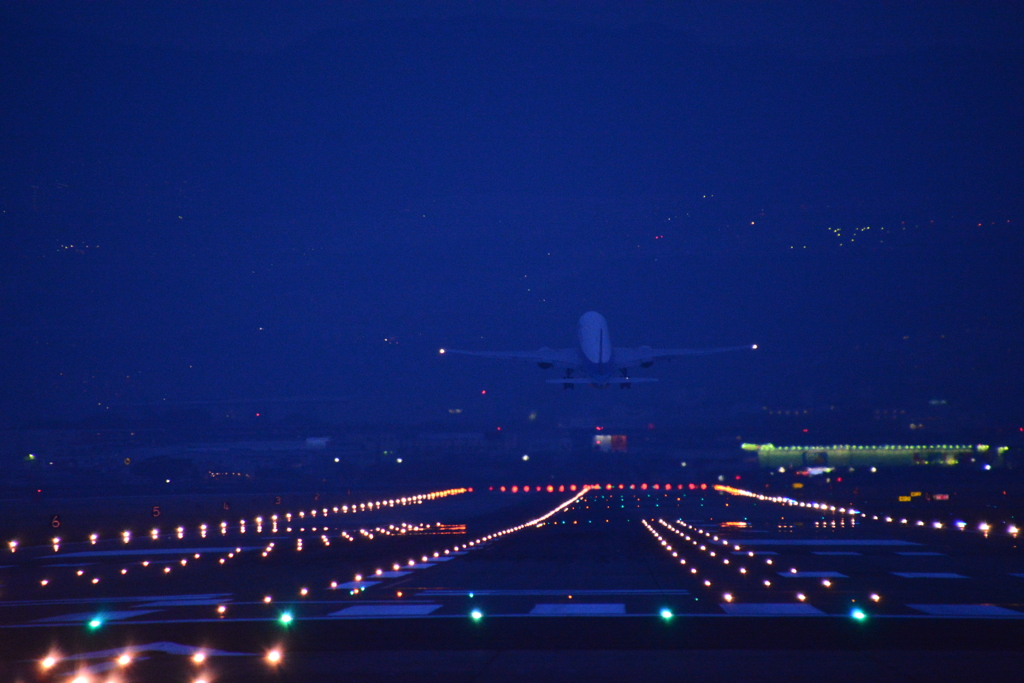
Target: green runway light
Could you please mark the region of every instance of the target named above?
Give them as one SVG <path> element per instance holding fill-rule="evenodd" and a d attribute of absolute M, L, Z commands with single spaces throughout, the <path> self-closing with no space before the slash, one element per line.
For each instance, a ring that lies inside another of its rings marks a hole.
<path fill-rule="evenodd" d="M 668 620 L 674 616 L 671 610 L 667 609 L 668 608 L 664 608 L 660 610 L 659 614 L 663 619 Z"/>
<path fill-rule="evenodd" d="M 293 620 L 293 615 L 289 612 L 285 612 L 280 615 L 279 620 L 283 625 L 289 625 Z"/>
<path fill-rule="evenodd" d="M 483 618 L 483 613 L 479 610 L 475 609 L 471 611 L 470 615 L 473 620 L 478 621 Z"/>
<path fill-rule="evenodd" d="M 859 621 L 863 621 L 867 618 L 867 614 L 859 609 L 855 609 L 851 611 L 850 616 L 855 619 Z"/>
<path fill-rule="evenodd" d="M 94 618 L 88 622 L 89 629 L 95 629 L 99 628 L 102 624 L 102 620 L 99 618 Z"/>

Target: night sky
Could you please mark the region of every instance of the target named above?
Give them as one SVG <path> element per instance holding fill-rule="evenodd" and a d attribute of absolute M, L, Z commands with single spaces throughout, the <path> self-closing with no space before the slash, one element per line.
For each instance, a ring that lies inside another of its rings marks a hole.
<path fill-rule="evenodd" d="M 851 405 L 918 408 L 935 399 L 997 423 L 1024 419 L 1024 235 L 1024 20 L 1018 3 L 469 3 L 351 3 L 339 8 L 317 3 L 4 3 L 0 20 L 0 426 L 44 419 L 74 419 L 134 404 L 314 396 L 344 398 L 351 421 L 410 423 L 446 419 L 458 407 L 466 424 L 523 422 L 531 411 L 551 420 L 586 413 L 592 401 L 665 420 L 682 410 Z M 657 364 L 647 372 L 661 382 L 628 391 L 562 390 L 533 364 L 438 356 L 437 349 L 517 350 L 574 346 L 576 319 L 591 308 L 607 316 L 615 345 L 683 347 L 760 344 L 760 351 Z"/>

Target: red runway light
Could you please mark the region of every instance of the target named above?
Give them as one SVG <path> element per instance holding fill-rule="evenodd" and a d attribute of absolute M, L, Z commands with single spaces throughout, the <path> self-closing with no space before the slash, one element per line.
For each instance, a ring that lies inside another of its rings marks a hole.
<path fill-rule="evenodd" d="M 530 486 L 526 485 L 528 486 L 524 486 L 523 489 L 524 492 L 529 492 L 530 490 Z"/>
<path fill-rule="evenodd" d="M 547 492 L 551 493 L 552 492 L 554 491 L 554 487 L 552 485 L 548 485 L 546 488 Z"/>
<path fill-rule="evenodd" d="M 576 491 L 577 488 L 575 484 L 571 485 L 570 486 L 570 491 Z"/>
<path fill-rule="evenodd" d="M 513 493 L 517 493 L 518 491 L 518 486 L 512 486 L 511 488 L 511 492 Z"/>
<path fill-rule="evenodd" d="M 704 483 L 703 482 L 700 486 L 701 490 L 705 490 L 707 489 L 707 485 Z"/>
<path fill-rule="evenodd" d="M 688 487 L 690 490 L 694 490 L 696 487 L 697 486 L 693 483 L 689 483 L 688 486 Z"/>
<path fill-rule="evenodd" d="M 500 489 L 501 492 L 505 492 L 506 491 L 506 487 L 505 486 L 501 486 Z"/>
<path fill-rule="evenodd" d="M 653 489 L 658 490 L 660 489 L 660 485 L 658 484 L 654 484 L 653 487 Z"/>
<path fill-rule="evenodd" d="M 649 486 L 645 483 L 644 482 L 641 486 L 642 491 L 643 490 L 646 490 L 648 487 Z"/>
<path fill-rule="evenodd" d="M 564 492 L 565 490 L 565 489 L 564 485 L 560 485 L 558 489 L 559 492 Z"/>

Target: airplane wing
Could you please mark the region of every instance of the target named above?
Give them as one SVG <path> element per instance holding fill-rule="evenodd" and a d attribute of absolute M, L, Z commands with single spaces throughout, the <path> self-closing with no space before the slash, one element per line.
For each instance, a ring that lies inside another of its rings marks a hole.
<path fill-rule="evenodd" d="M 457 354 L 499 359 L 514 359 L 525 360 L 545 364 L 565 366 L 576 366 L 579 361 L 577 348 L 559 349 L 552 349 L 544 347 L 535 351 L 514 351 L 506 352 L 472 351 L 449 349 L 442 349 L 440 353 L 449 354 Z"/>
<path fill-rule="evenodd" d="M 633 365 L 649 363 L 658 358 L 667 358 L 684 356 L 705 355 L 724 352 L 757 349 L 757 344 L 741 346 L 695 349 L 660 349 L 644 346 L 633 348 L 614 348 L 613 362 L 621 367 L 627 367 Z"/>

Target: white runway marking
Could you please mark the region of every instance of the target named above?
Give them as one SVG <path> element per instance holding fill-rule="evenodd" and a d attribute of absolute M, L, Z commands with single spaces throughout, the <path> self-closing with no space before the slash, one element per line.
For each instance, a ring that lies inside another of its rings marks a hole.
<path fill-rule="evenodd" d="M 162 652 L 175 655 L 192 655 L 199 650 L 209 657 L 226 656 L 252 656 L 252 653 L 242 653 L 218 650 L 216 649 L 182 645 L 166 641 L 162 641 L 143 645 L 132 644 L 130 650 L 135 653 L 146 652 Z M 82 653 L 61 657 L 67 660 L 78 660 L 101 659 L 117 656 L 125 652 L 125 648 L 120 648 Z"/>
<path fill-rule="evenodd" d="M 761 550 L 757 551 L 753 551 L 755 556 L 774 555 L 778 555 L 778 553 L 774 551 L 768 551 Z M 738 555 L 749 556 L 750 551 L 732 551 L 732 555 Z"/>
<path fill-rule="evenodd" d="M 1001 617 L 1006 616 L 1023 617 L 1024 613 L 989 604 L 946 604 L 932 605 L 913 604 L 907 606 L 930 615 L 941 616 Z"/>
<path fill-rule="evenodd" d="M 118 621 L 148 614 L 156 613 L 161 610 L 128 610 L 126 611 L 120 611 L 77 613 L 49 617 L 33 620 L 32 623 L 85 623 L 99 618 L 103 622 Z"/>
<path fill-rule="evenodd" d="M 812 555 L 825 556 L 861 556 L 862 554 L 858 552 L 852 551 L 812 551 Z"/>
<path fill-rule="evenodd" d="M 372 586 L 377 585 L 382 582 L 376 581 L 361 581 L 359 582 L 353 581 L 337 585 L 339 589 L 344 589 L 367 588 Z"/>
<path fill-rule="evenodd" d="M 28 606 L 39 605 L 55 605 L 94 604 L 99 601 L 106 603 L 120 603 L 131 602 L 140 603 L 161 600 L 183 600 L 230 599 L 231 593 L 217 594 L 177 595 L 157 595 L 124 597 L 84 598 L 14 601 L 0 602 L 0 607 Z"/>
<path fill-rule="evenodd" d="M 901 556 L 914 557 L 926 557 L 945 556 L 945 553 L 933 552 L 928 552 L 924 551 L 920 552 L 898 552 L 894 553 Z"/>
<path fill-rule="evenodd" d="M 966 579 L 967 577 L 956 573 L 946 572 L 892 572 L 892 574 L 905 578 L 926 578 L 949 579 Z"/>
<path fill-rule="evenodd" d="M 734 616 L 825 616 L 824 612 L 806 603 L 720 603 L 721 608 L 728 614 Z"/>
<path fill-rule="evenodd" d="M 391 605 L 360 605 L 349 607 L 345 609 L 330 613 L 328 617 L 341 618 L 364 617 L 402 617 L 425 616 L 437 610 L 441 605 L 437 604 L 393 604 Z"/>
<path fill-rule="evenodd" d="M 602 616 L 625 615 L 625 605 L 621 603 L 567 603 L 545 604 L 535 604 L 529 615 L 534 616 Z"/>
<path fill-rule="evenodd" d="M 216 599 L 206 599 L 194 600 L 183 599 L 179 600 L 163 600 L 136 605 L 141 608 L 160 607 L 195 606 L 211 606 L 224 604 L 230 600 Z"/>

